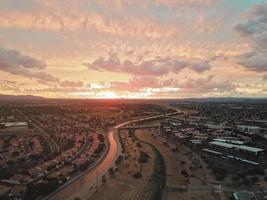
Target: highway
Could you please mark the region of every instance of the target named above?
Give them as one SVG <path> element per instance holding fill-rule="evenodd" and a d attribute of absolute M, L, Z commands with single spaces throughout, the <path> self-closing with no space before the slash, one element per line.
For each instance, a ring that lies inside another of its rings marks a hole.
<path fill-rule="evenodd" d="M 89 197 L 93 191 L 92 186 L 97 186 L 98 182 L 101 183 L 102 179 L 101 177 L 106 174 L 109 168 L 115 165 L 116 158 L 121 154 L 121 146 L 118 139 L 117 134 L 117 129 L 129 124 L 139 122 L 156 119 L 175 114 L 177 113 L 171 113 L 166 115 L 161 115 L 134 120 L 122 123 L 116 126 L 108 132 L 107 136 L 109 145 L 108 146 L 108 150 L 105 156 L 100 163 L 96 165 L 80 176 L 75 178 L 68 183 L 51 194 L 43 199 L 48 200 L 72 200 L 77 197 L 84 198 Z"/>

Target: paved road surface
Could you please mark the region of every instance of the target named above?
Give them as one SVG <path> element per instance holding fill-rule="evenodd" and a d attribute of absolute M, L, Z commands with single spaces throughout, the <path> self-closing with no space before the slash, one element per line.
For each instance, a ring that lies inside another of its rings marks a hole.
<path fill-rule="evenodd" d="M 95 168 L 90 171 L 86 174 L 74 182 L 67 186 L 62 190 L 49 199 L 58 200 L 71 200 L 75 198 L 76 197 L 84 197 L 93 191 L 90 188 L 91 186 L 96 184 L 99 179 L 99 182 L 103 181 L 102 180 L 102 176 L 113 164 L 115 160 L 118 149 L 119 148 L 115 137 L 116 137 L 114 132 L 113 130 L 108 133 L 108 138 L 110 146 L 110 148 L 102 162 Z"/>
<path fill-rule="evenodd" d="M 87 197 L 92 193 L 92 189 L 89 189 L 93 186 L 96 186 L 98 182 L 101 183 L 102 179 L 101 177 L 106 173 L 111 166 L 114 166 L 115 161 L 117 158 L 117 156 L 121 154 L 121 148 L 120 143 L 117 136 L 117 129 L 131 123 L 136 122 L 140 122 L 146 120 L 150 120 L 159 118 L 175 114 L 176 113 L 169 113 L 169 114 L 143 118 L 141 119 L 129 121 L 118 125 L 108 132 L 109 149 L 106 156 L 104 158 L 98 165 L 87 173 L 80 177 L 75 181 L 71 183 L 59 191 L 55 192 L 48 196 L 47 200 L 72 200 L 77 197 L 85 199 Z"/>

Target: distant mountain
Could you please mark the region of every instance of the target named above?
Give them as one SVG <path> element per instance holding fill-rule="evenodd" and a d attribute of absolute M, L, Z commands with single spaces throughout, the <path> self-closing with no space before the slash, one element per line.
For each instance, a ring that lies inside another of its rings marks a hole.
<path fill-rule="evenodd" d="M 6 95 L 0 94 L 0 101 L 7 101 L 22 100 L 40 100 L 45 99 L 44 97 L 29 95 Z"/>
<path fill-rule="evenodd" d="M 232 97 L 212 97 L 208 98 L 193 98 L 177 99 L 173 101 L 179 102 L 183 102 L 204 103 L 214 102 L 215 103 L 240 103 L 238 102 L 247 103 L 263 102 L 265 103 L 267 102 L 267 98 L 250 98 Z"/>

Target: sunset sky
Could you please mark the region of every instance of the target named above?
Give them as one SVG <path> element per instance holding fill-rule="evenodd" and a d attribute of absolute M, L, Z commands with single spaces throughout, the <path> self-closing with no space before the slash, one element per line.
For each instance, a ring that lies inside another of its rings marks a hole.
<path fill-rule="evenodd" d="M 174 98 L 197 97 L 267 97 L 267 0 L 138 0 L 0 0 L 0 94 L 33 95 L 38 95 L 46 97 L 83 98 Z"/>

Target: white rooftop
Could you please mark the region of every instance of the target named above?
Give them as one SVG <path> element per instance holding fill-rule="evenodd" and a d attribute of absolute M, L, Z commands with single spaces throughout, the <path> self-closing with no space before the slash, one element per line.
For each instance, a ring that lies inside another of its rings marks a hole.
<path fill-rule="evenodd" d="M 25 122 L 8 122 L 4 123 L 1 123 L 1 124 L 6 126 L 7 127 L 12 127 L 21 126 L 25 126 L 29 125 Z"/>
<path fill-rule="evenodd" d="M 229 143 L 236 144 L 240 145 L 245 143 L 244 142 L 244 141 L 235 140 L 227 139 L 220 138 L 216 138 L 212 140 L 216 141 Z"/>
<path fill-rule="evenodd" d="M 244 145 L 240 145 L 227 143 L 219 141 L 213 141 L 209 143 L 211 144 L 224 147 L 227 148 L 235 148 L 248 151 L 255 153 L 257 153 L 265 150 L 263 149 L 257 148 Z"/>

